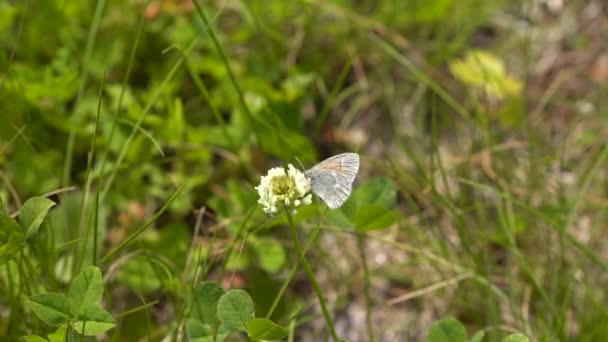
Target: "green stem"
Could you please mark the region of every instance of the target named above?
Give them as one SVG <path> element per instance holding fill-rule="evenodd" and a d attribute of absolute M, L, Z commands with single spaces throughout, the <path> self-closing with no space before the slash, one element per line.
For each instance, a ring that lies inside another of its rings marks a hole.
<path fill-rule="evenodd" d="M 105 262 L 107 260 L 129 244 L 158 219 L 177 197 L 183 189 L 184 189 L 185 185 L 181 185 L 173 194 L 163 206 L 149 221 L 144 224 L 118 245 L 102 258 L 98 261 L 101 263 Z"/>
<path fill-rule="evenodd" d="M 373 342 L 375 341 L 373 329 L 372 318 L 371 312 L 373 305 L 372 299 L 370 291 L 370 278 L 365 247 L 365 239 L 363 235 L 357 235 L 357 242 L 363 268 L 364 282 L 364 294 L 366 302 L 366 324 L 368 337 L 368 341 Z"/>
<path fill-rule="evenodd" d="M 298 234 L 292 218 L 291 214 L 287 208 L 285 208 L 286 215 L 288 219 L 293 241 L 299 256 L 302 264 L 309 278 L 317 296 L 327 325 L 334 341 L 338 341 L 339 339 L 329 312 L 328 308 L 327 308 L 322 290 L 312 270 L 305 257 L 305 255 L 298 238 Z"/>
<path fill-rule="evenodd" d="M 266 316 L 267 319 L 270 319 L 288 286 L 295 274 L 299 265 L 302 261 L 302 257 L 300 257 L 297 262 L 293 265 L 289 275 L 284 282 L 268 312 Z M 309 238 L 304 247 L 302 255 L 303 257 L 314 241 L 328 212 L 328 208 L 326 208 L 319 221 L 311 233 Z"/>
<path fill-rule="evenodd" d="M 238 96 L 242 108 L 246 116 L 252 130 L 253 130 L 259 144 L 262 144 L 259 133 L 256 128 L 253 115 L 246 102 L 243 90 L 238 82 L 226 55 L 217 37 L 213 28 L 210 24 L 201 7 L 196 0 L 193 2 L 196 11 L 202 21 L 214 47 L 224 65 L 230 80 Z"/>

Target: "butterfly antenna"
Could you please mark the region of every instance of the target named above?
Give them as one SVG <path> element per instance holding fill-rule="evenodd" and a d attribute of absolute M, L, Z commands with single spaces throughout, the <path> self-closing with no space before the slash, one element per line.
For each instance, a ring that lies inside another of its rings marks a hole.
<path fill-rule="evenodd" d="M 305 169 L 303 165 L 297 156 L 296 158 L 295 156 L 296 161 L 297 160 L 301 167 L 302 171 L 306 170 Z"/>

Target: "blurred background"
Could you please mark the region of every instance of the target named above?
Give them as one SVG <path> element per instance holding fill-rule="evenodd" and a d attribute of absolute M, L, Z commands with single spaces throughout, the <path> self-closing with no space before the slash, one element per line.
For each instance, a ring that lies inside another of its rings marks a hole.
<path fill-rule="evenodd" d="M 105 284 L 104 307 L 115 316 L 118 328 L 103 340 L 178 339 L 193 279 L 214 281 L 226 287 L 247 289 L 263 318 L 297 258 L 284 217 L 267 217 L 258 207 L 255 187 L 269 168 L 289 164 L 308 167 L 333 154 L 354 151 L 361 155 L 361 168 L 348 203 L 321 221 L 321 231 L 307 257 L 323 289 L 339 335 L 353 341 L 425 341 L 432 322 L 451 315 L 463 324 L 470 335 L 485 331 L 484 341 L 497 341 L 516 331 L 540 341 L 600 341 L 608 335 L 608 246 L 606 239 L 608 128 L 608 5 L 603 0 L 396 0 L 198 1 L 201 13 L 191 0 L 21 0 L 0 2 L 0 196 L 8 214 L 15 214 L 29 197 L 46 196 L 56 202 L 43 233 L 57 248 L 50 254 L 32 253 L 32 263 L 41 271 L 31 291 L 60 291 L 85 266 L 93 263 L 89 250 L 96 240 L 102 257 L 155 215 L 181 185 L 184 189 L 135 241 L 101 267 Z M 272 317 L 275 322 L 292 322 L 295 341 L 330 340 L 311 282 L 300 268 Z M 0 257 L 0 330 L 14 337 L 51 331 L 12 295 L 10 266 Z M 294 217 L 303 241 L 320 220 L 325 206 L 317 199 Z M 116 317 L 143 302 L 155 302 L 147 309 Z M 88 231 L 95 223 L 99 228 L 97 240 Z"/>

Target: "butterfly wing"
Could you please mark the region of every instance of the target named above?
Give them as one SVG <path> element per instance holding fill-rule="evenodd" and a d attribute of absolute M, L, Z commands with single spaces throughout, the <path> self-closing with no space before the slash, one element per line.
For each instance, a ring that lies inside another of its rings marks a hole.
<path fill-rule="evenodd" d="M 343 205 L 349 196 L 352 190 L 352 184 L 359 170 L 360 159 L 357 153 L 344 153 L 329 158 L 319 163 L 305 173 L 311 180 L 312 191 L 317 195 L 332 209 L 336 209 Z"/>

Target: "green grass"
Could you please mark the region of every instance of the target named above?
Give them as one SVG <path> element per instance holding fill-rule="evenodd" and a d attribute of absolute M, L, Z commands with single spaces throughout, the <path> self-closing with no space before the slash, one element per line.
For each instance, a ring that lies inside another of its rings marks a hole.
<path fill-rule="evenodd" d="M 8 1 L 0 6 L 0 337 L 33 341 L 94 340 L 95 334 L 116 341 L 147 340 L 250 340 L 457 341 L 523 341 L 522 334 L 535 341 L 601 341 L 608 332 L 606 224 L 606 86 L 601 50 L 608 28 L 604 16 L 586 17 L 588 2 L 572 0 L 557 10 L 523 1 L 441 0 L 419 1 L 149 1 L 47 1 Z M 255 187 L 270 168 L 291 164 L 308 168 L 328 156 L 349 151 L 360 153 L 362 165 L 349 200 L 340 209 L 328 210 L 319 197 L 292 216 L 288 211 L 269 216 L 262 212 Z M 585 22 L 594 30 L 567 24 Z"/>

